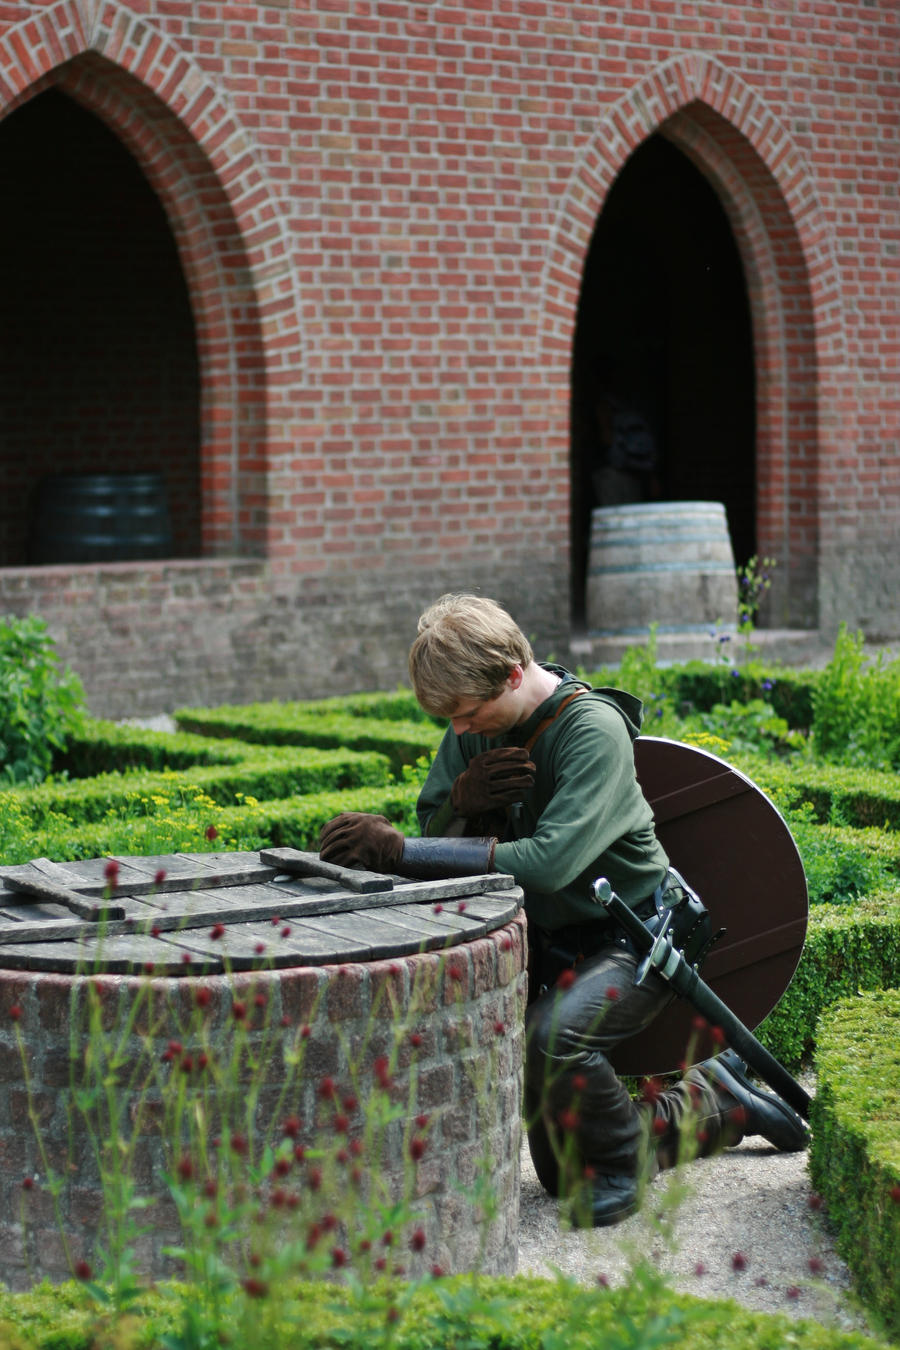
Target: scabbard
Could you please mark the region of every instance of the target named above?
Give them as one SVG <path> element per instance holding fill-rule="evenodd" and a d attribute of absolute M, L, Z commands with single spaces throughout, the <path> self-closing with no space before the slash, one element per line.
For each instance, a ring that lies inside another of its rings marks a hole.
<path fill-rule="evenodd" d="M 810 1114 L 810 1098 L 803 1088 L 703 980 L 698 972 L 672 944 L 670 939 L 659 942 L 656 935 L 610 888 L 608 882 L 601 878 L 593 884 L 594 897 L 627 933 L 639 955 L 650 958 L 651 966 L 713 1026 L 720 1028 L 724 1038 L 774 1091 L 808 1122 Z"/>

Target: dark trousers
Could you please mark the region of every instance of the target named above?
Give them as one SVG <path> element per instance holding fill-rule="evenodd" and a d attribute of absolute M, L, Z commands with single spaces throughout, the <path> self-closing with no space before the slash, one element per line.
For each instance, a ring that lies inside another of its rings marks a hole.
<path fill-rule="evenodd" d="M 636 1103 L 606 1057 L 615 1046 L 650 1025 L 674 998 L 669 986 L 653 971 L 639 988 L 633 982 L 638 959 L 626 948 L 611 942 L 580 963 L 531 1003 L 526 1016 L 525 1121 L 531 1155 L 539 1181 L 552 1195 L 569 1194 L 590 1175 L 611 1174 L 635 1175 L 675 1163 L 686 1144 L 696 1157 L 741 1139 L 739 1120 L 733 1117 L 734 1103 L 718 1090 L 701 1065 L 692 1068 L 682 1080 Z"/>

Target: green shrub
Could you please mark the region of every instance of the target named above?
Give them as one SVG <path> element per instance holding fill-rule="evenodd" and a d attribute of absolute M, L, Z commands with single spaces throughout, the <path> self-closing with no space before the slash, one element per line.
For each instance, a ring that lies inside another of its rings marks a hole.
<path fill-rule="evenodd" d="M 811 1054 L 816 1044 L 816 1028 L 821 1015 L 842 997 L 855 995 L 859 990 L 873 990 L 900 986 L 900 900 L 895 893 L 865 898 L 853 906 L 820 905 L 811 911 L 806 943 L 794 977 L 778 1004 L 756 1032 L 759 1038 L 787 1067 L 796 1067 Z"/>
<path fill-rule="evenodd" d="M 82 716 L 83 691 L 80 679 L 67 667 L 61 667 L 45 622 L 33 615 L 22 618 L 8 617 L 0 620 L 0 783 L 37 783 L 50 772 L 53 752 L 63 747 L 67 738 L 78 726 Z"/>
<path fill-rule="evenodd" d="M 433 752 L 439 744 L 443 730 L 430 720 L 412 721 L 395 721 L 351 715 L 341 710 L 344 701 L 334 700 L 341 707 L 331 713 L 315 710 L 310 704 L 272 703 L 210 709 L 180 709 L 175 715 L 179 729 L 203 736 L 221 736 L 270 745 L 299 745 L 372 751 L 387 755 L 395 773 L 400 773 L 403 766 Z"/>
<path fill-rule="evenodd" d="M 821 823 L 837 823 L 862 829 L 871 827 L 900 831 L 900 782 L 896 774 L 875 769 L 820 763 L 807 759 L 783 763 L 756 755 L 743 754 L 734 756 L 734 763 L 763 790 L 781 803 L 796 806 L 806 802 L 812 806 L 815 819 Z"/>
<path fill-rule="evenodd" d="M 156 806 L 186 803 L 200 796 L 217 806 L 232 806 L 240 796 L 266 800 L 388 783 L 391 769 L 385 756 L 371 752 L 285 747 L 258 747 L 234 742 L 244 752 L 238 761 L 217 765 L 199 765 L 182 771 L 105 773 L 83 780 L 47 783 L 19 792 L 19 801 L 37 825 L 63 814 L 74 824 L 156 813 Z"/>
<path fill-rule="evenodd" d="M 237 763 L 248 755 L 246 742 L 214 739 L 183 733 L 161 732 L 138 726 L 85 717 L 78 729 L 68 736 L 64 748 L 54 755 L 53 768 L 56 773 L 72 778 L 86 778 L 103 773 L 126 772 L 133 769 L 166 770 L 189 769 L 196 765 Z"/>
<path fill-rule="evenodd" d="M 882 652 L 873 662 L 864 655 L 862 634 L 851 635 L 843 624 L 836 641 L 834 656 L 816 683 L 813 699 L 813 742 L 817 755 L 847 763 L 890 769 L 900 766 L 900 659 L 887 660 Z"/>
<path fill-rule="evenodd" d="M 747 1310 L 730 1300 L 705 1300 L 667 1290 L 648 1266 L 637 1266 L 633 1278 L 616 1288 L 583 1288 L 566 1279 L 455 1277 L 427 1281 L 417 1286 L 387 1283 L 369 1288 L 323 1287 L 321 1283 L 289 1283 L 279 1297 L 280 1325 L 266 1315 L 265 1299 L 248 1310 L 246 1298 L 234 1300 L 234 1327 L 253 1326 L 252 1343 L 261 1350 L 373 1350 L 390 1345 L 395 1350 L 620 1350 L 679 1345 L 699 1350 L 857 1350 L 888 1350 L 874 1338 L 802 1320 Z M 119 1320 L 101 1316 L 86 1290 L 71 1283 L 53 1287 L 44 1284 L 29 1294 L 0 1293 L 0 1350 L 99 1350 L 103 1345 L 123 1350 L 194 1345 L 182 1333 L 189 1317 L 192 1288 L 165 1284 L 140 1293 L 131 1312 Z"/>
<path fill-rule="evenodd" d="M 838 1246 L 848 1263 L 863 1301 L 882 1319 L 889 1337 L 900 1338 L 900 1150 L 900 989 L 869 993 L 842 1001 L 821 1020 L 817 1035 L 818 1090 L 813 1104 L 810 1167 L 813 1182 L 827 1202 L 830 1221 L 837 1230 Z"/>

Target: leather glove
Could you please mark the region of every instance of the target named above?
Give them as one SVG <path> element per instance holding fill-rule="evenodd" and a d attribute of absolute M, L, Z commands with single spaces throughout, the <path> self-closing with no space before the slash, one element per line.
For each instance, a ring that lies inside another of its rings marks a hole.
<path fill-rule="evenodd" d="M 471 760 L 466 770 L 457 777 L 451 790 L 451 803 L 455 814 L 466 817 L 476 816 L 519 801 L 533 785 L 536 770 L 525 747 L 501 747 L 481 753 Z"/>
<path fill-rule="evenodd" d="M 344 812 L 327 822 L 320 831 L 319 856 L 323 861 L 351 868 L 395 874 L 402 859 L 405 836 L 383 816 L 354 812 Z"/>

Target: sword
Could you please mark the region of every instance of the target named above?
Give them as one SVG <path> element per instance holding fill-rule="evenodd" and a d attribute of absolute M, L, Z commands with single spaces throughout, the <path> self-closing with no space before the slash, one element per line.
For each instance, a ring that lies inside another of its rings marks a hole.
<path fill-rule="evenodd" d="M 656 934 L 613 891 L 607 879 L 600 877 L 592 885 L 592 896 L 626 932 L 641 959 L 635 977 L 635 984 L 643 983 L 650 971 L 655 970 L 712 1025 L 720 1028 L 726 1040 L 759 1075 L 772 1088 L 805 1119 L 809 1121 L 811 1101 L 805 1090 L 701 978 L 696 967 L 689 963 L 682 952 L 675 948 L 669 930 L 672 914 L 668 910 Z"/>

